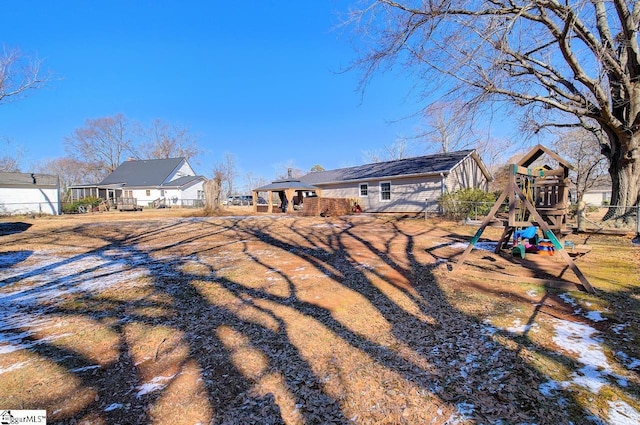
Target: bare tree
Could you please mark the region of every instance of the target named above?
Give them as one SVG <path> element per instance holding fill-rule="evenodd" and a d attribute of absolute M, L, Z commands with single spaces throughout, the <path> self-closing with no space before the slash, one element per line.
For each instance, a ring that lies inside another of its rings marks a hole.
<path fill-rule="evenodd" d="M 49 74 L 43 74 L 41 70 L 41 61 L 38 59 L 31 59 L 22 55 L 18 49 L 13 49 L 3 46 L 0 56 L 0 105 L 22 98 L 31 90 L 41 88 L 51 79 Z M 14 150 L 9 141 L 5 139 L 6 147 L 0 159 L 0 171 L 7 172 L 19 172 L 19 163 L 22 156 L 22 152 L 19 148 Z"/>
<path fill-rule="evenodd" d="M 258 176 L 251 172 L 245 174 L 244 182 L 245 181 L 244 186 L 248 193 L 257 188 L 263 186 L 267 185 L 269 183 L 263 176 Z"/>
<path fill-rule="evenodd" d="M 127 154 L 132 154 L 133 149 L 128 120 L 121 113 L 114 116 L 94 119 L 87 119 L 84 127 L 75 130 L 71 136 L 65 138 L 65 148 L 69 156 L 85 163 L 98 164 L 103 177 L 117 168 L 124 159 Z"/>
<path fill-rule="evenodd" d="M 373 163 L 403 159 L 409 157 L 408 141 L 403 138 L 398 138 L 395 142 L 388 146 L 387 145 L 383 146 L 382 150 L 379 149 L 371 151 L 366 151 L 362 152 L 363 160 L 368 163 Z"/>
<path fill-rule="evenodd" d="M 556 152 L 569 161 L 575 168 L 575 172 L 570 173 L 571 184 L 576 190 L 576 202 L 582 201 L 584 193 L 589 189 L 594 187 L 601 182 L 606 174 L 606 160 L 599 152 L 599 147 L 601 143 L 593 133 L 585 130 L 578 129 L 560 135 L 556 140 L 554 144 L 554 148 Z"/>
<path fill-rule="evenodd" d="M 578 230 L 583 230 L 583 222 L 585 211 L 585 206 L 583 199 L 585 192 L 603 181 L 609 179 L 602 179 L 606 174 L 606 160 L 599 152 L 600 141 L 595 134 L 589 131 L 583 129 L 565 132 L 557 138 L 554 144 L 555 150 L 575 167 L 575 171 L 570 173 L 569 177 L 576 192 Z"/>
<path fill-rule="evenodd" d="M 91 184 L 100 181 L 102 175 L 98 167 L 94 164 L 88 163 L 69 157 L 60 157 L 39 162 L 34 165 L 34 169 L 36 172 L 55 175 L 59 176 L 62 192 L 66 195 L 68 195 L 67 189 L 72 185 L 81 184 Z"/>
<path fill-rule="evenodd" d="M 546 127 L 581 126 L 600 129 L 605 136 L 600 150 L 608 162 L 608 171 L 613 181 L 612 204 L 627 207 L 637 204 L 640 190 L 640 52 L 637 36 L 640 18 L 640 2 L 619 0 L 608 2 L 601 0 L 582 1 L 536 0 L 521 2 L 506 0 L 479 2 L 463 0 L 406 1 L 400 0 L 368 0 L 363 8 L 352 12 L 350 21 L 362 31 L 364 41 L 370 41 L 361 57 L 354 65 L 364 70 L 363 87 L 373 74 L 401 62 L 425 84 L 425 93 L 435 92 L 477 106 L 496 101 L 514 106 L 509 112 L 518 114 L 529 130 L 536 131 Z"/>
<path fill-rule="evenodd" d="M 424 111 L 427 125 L 427 129 L 417 136 L 427 144 L 427 152 L 442 153 L 472 148 L 474 147 L 476 139 L 472 129 L 473 126 L 472 115 L 465 111 L 466 107 L 462 102 L 456 101 L 454 102 L 437 102 L 430 105 Z"/>
<path fill-rule="evenodd" d="M 505 156 L 509 153 L 510 147 L 513 144 L 510 140 L 492 137 L 487 137 L 478 139 L 474 148 L 475 148 L 490 173 L 496 173 L 505 160 Z"/>
<path fill-rule="evenodd" d="M 4 153 L 0 158 L 0 172 L 20 172 L 19 166 L 20 160 L 22 157 L 22 150 L 19 148 L 14 148 L 10 140 L 4 140 L 5 148 L 3 149 Z"/>
<path fill-rule="evenodd" d="M 157 119 L 151 123 L 150 128 L 142 128 L 140 131 L 143 141 L 137 150 L 138 152 L 137 156 L 146 159 L 157 159 L 176 158 L 183 157 L 190 160 L 198 156 L 201 152 L 197 145 L 197 141 L 194 135 L 191 134 L 187 128 L 169 124 Z"/>
<path fill-rule="evenodd" d="M 226 197 L 234 194 L 236 179 L 238 175 L 236 167 L 236 162 L 235 155 L 229 153 L 225 153 L 224 159 L 216 164 L 214 167 L 214 176 L 221 175 L 221 186 L 222 194 Z"/>
<path fill-rule="evenodd" d="M 38 58 L 33 59 L 23 56 L 21 52 L 17 49 L 12 49 L 4 46 L 0 55 L 0 104 L 6 103 L 20 98 L 26 95 L 28 91 L 43 87 L 50 79 L 50 74 L 43 74 L 41 67 L 42 63 Z"/>

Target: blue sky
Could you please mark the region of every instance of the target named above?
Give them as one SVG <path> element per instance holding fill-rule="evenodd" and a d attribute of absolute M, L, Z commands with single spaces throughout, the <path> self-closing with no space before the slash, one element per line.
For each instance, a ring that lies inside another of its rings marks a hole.
<path fill-rule="evenodd" d="M 234 154 L 240 177 L 250 172 L 271 181 L 287 162 L 306 171 L 316 164 L 331 169 L 363 163 L 363 153 L 391 145 L 398 137 L 412 136 L 422 124 L 417 118 L 403 119 L 424 106 L 410 93 L 412 82 L 398 74 L 387 74 L 374 77 L 363 98 L 357 90 L 360 74 L 354 72 L 340 73 L 356 56 L 350 35 L 334 28 L 341 22 L 338 13 L 347 11 L 351 1 L 323 0 L 306 1 L 264 0 L 230 2 L 220 1 L 19 1 L 4 5 L 0 44 L 19 48 L 25 55 L 37 55 L 56 78 L 46 88 L 34 91 L 26 98 L 0 106 L 0 136 L 23 150 L 21 169 L 26 172 L 36 161 L 65 156 L 63 140 L 88 120 L 122 113 L 129 119 L 147 124 L 156 119 L 190 128 L 204 152 L 193 166 L 198 173 L 209 176 L 213 167 L 227 153 Z"/>

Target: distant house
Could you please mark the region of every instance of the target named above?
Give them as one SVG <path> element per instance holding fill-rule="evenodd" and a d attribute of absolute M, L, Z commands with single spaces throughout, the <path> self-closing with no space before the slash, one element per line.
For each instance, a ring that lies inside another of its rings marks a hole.
<path fill-rule="evenodd" d="M 0 215 L 29 214 L 43 214 L 58 215 L 60 212 L 60 186 L 58 176 L 34 173 L 0 173 Z"/>
<path fill-rule="evenodd" d="M 462 188 L 476 188 L 487 190 L 491 176 L 475 150 L 458 151 L 403 159 L 319 172 L 313 172 L 301 177 L 299 181 L 321 188 L 323 197 L 332 198 L 347 198 L 356 199 L 363 210 L 367 212 L 410 212 L 437 211 L 439 207 L 437 201 L 443 193 L 452 192 Z"/>
<path fill-rule="evenodd" d="M 609 205 L 611 201 L 612 191 L 612 184 L 609 176 L 604 176 L 598 180 L 595 184 L 584 192 L 582 200 L 588 205 L 595 206 L 602 206 Z M 572 193 L 572 196 L 575 200 L 575 193 Z"/>
<path fill-rule="evenodd" d="M 91 196 L 101 198 L 117 204 L 124 199 L 128 200 L 135 199 L 138 206 L 191 206 L 200 202 L 205 198 L 202 186 L 206 178 L 196 174 L 185 158 L 171 158 L 169 159 L 137 160 L 125 161 L 101 182 L 93 185 L 75 185 L 70 188 L 72 200 L 76 200 Z"/>

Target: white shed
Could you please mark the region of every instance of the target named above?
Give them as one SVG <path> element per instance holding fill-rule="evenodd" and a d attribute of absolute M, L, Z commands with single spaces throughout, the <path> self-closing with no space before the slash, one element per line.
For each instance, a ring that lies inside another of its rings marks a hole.
<path fill-rule="evenodd" d="M 60 184 L 57 176 L 44 174 L 32 173 L 0 173 L 0 215 L 35 214 L 43 214 L 56 215 L 60 214 Z"/>

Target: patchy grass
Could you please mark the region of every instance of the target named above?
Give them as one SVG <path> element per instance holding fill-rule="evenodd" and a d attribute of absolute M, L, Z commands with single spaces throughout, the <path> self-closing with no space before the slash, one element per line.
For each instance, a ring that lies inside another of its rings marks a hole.
<path fill-rule="evenodd" d="M 247 211 L 232 216 L 184 217 L 174 211 L 163 213 L 109 213 L 34 221 L 0 237 L 0 409 L 47 409 L 50 423 L 353 423 L 426 424 L 519 423 L 556 424 L 583 423 L 634 423 L 640 420 L 640 315 L 639 250 L 623 237 L 592 236 L 588 242 L 593 251 L 575 261 L 597 290 L 596 295 L 550 289 L 538 284 L 491 280 L 492 273 L 506 273 L 518 282 L 518 276 L 575 279 L 558 258 L 537 259 L 526 267 L 488 251 L 474 249 L 468 259 L 468 268 L 487 271 L 486 277 L 447 272 L 444 262 L 456 261 L 475 228 L 444 221 L 368 215 L 329 218 L 247 215 Z M 499 230 L 489 229 L 483 237 L 497 241 Z"/>

